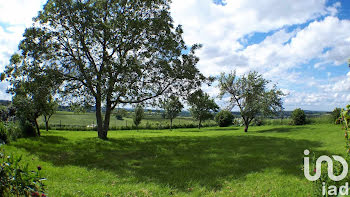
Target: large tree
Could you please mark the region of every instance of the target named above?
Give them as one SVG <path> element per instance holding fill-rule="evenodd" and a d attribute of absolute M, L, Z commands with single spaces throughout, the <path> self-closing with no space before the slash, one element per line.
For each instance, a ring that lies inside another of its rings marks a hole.
<path fill-rule="evenodd" d="M 172 95 L 164 101 L 162 106 L 164 110 L 164 114 L 165 118 L 169 119 L 170 121 L 170 130 L 172 130 L 172 126 L 173 120 L 174 119 L 176 118 L 183 108 L 183 106 L 179 99 L 180 98 L 174 95 Z"/>
<path fill-rule="evenodd" d="M 200 86 L 205 78 L 195 66 L 199 59 L 195 55 L 195 50 L 201 45 L 193 45 L 189 50 L 182 38 L 183 31 L 181 26 L 174 27 L 172 19 L 169 12 L 170 4 L 169 0 L 91 0 L 87 1 L 75 0 L 49 0 L 36 18 L 33 26 L 27 29 L 24 34 L 24 39 L 19 45 L 23 58 L 22 64 L 32 64 L 42 68 L 44 72 L 51 72 L 64 79 L 61 88 L 61 94 L 65 96 L 67 102 L 72 102 L 95 106 L 97 123 L 98 137 L 102 139 L 107 139 L 111 113 L 118 104 L 132 104 L 144 102 L 156 102 L 156 97 L 176 91 L 184 95 L 187 91 Z M 105 114 L 101 114 L 104 106 Z"/>
<path fill-rule="evenodd" d="M 213 117 L 213 113 L 211 112 L 216 112 L 219 108 L 219 106 L 215 103 L 214 99 L 210 98 L 210 96 L 206 93 L 201 90 L 198 90 L 189 95 L 188 99 L 188 103 L 191 107 L 189 108 L 190 112 L 193 117 L 194 118 L 199 121 L 198 126 L 199 130 L 201 128 L 202 124 L 202 122 L 209 119 Z"/>
<path fill-rule="evenodd" d="M 263 76 L 254 71 L 250 71 L 248 75 L 244 75 L 241 77 L 236 77 L 236 71 L 228 74 L 222 73 L 220 77 L 218 78 L 220 91 L 219 98 L 223 98 L 227 94 L 229 98 L 229 104 L 227 108 L 230 112 L 236 105 L 240 109 L 240 113 L 242 118 L 245 125 L 245 132 L 247 132 L 250 123 L 259 115 L 266 116 L 275 114 L 283 109 L 282 106 L 282 100 L 281 98 L 284 94 L 273 85 L 272 89 L 268 89 L 267 87 L 270 82 L 262 77 Z"/>

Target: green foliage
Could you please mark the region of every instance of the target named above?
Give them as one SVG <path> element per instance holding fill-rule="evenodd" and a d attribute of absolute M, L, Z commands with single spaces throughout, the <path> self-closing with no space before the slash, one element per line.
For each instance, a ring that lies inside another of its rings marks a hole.
<path fill-rule="evenodd" d="M 226 127 L 232 124 L 233 124 L 233 120 L 234 118 L 233 114 L 229 111 L 225 110 L 221 110 L 220 112 L 216 114 L 215 119 L 215 120 L 220 127 Z"/>
<path fill-rule="evenodd" d="M 298 108 L 294 110 L 291 115 L 292 120 L 294 125 L 302 125 L 306 124 L 306 117 L 305 113 L 302 109 Z"/>
<path fill-rule="evenodd" d="M 13 120 L 15 119 L 16 111 L 15 107 L 12 105 L 8 106 L 4 106 L 0 105 L 0 121 L 6 122 L 7 121 Z"/>
<path fill-rule="evenodd" d="M 16 141 L 18 138 L 25 137 L 31 137 L 36 136 L 36 132 L 32 125 L 28 122 L 17 122 L 19 121 L 13 122 L 7 122 L 5 123 L 0 121 L 0 144 L 3 143 L 8 143 L 12 141 Z"/>
<path fill-rule="evenodd" d="M 0 121 L 0 144 L 4 144 L 8 143 L 8 140 L 7 129 L 4 124 L 4 123 Z"/>
<path fill-rule="evenodd" d="M 127 116 L 127 111 L 124 109 L 120 108 L 115 111 L 115 116 L 117 120 L 123 120 L 123 118 Z"/>
<path fill-rule="evenodd" d="M 332 122 L 336 124 L 340 124 L 341 112 L 341 108 L 336 108 L 332 111 L 331 116 L 331 118 Z"/>
<path fill-rule="evenodd" d="M 171 95 L 163 104 L 163 108 L 165 112 L 164 113 L 164 118 L 170 119 L 170 129 L 172 129 L 172 125 L 173 119 L 174 119 L 178 116 L 181 111 L 183 107 L 182 103 L 179 100 L 179 98 L 173 95 Z"/>
<path fill-rule="evenodd" d="M 45 188 L 43 183 L 43 179 L 40 174 L 41 167 L 39 165 L 36 171 L 32 171 L 28 169 L 28 164 L 20 164 L 22 157 L 16 157 L 12 155 L 7 155 L 2 147 L 0 145 L 0 196 L 6 197 L 13 196 L 40 196 L 44 197 Z"/>
<path fill-rule="evenodd" d="M 267 87 L 270 82 L 262 77 L 263 76 L 255 72 L 249 72 L 248 76 L 244 75 L 239 78 L 236 76 L 236 72 L 232 72 L 227 75 L 223 72 L 219 78 L 218 77 L 220 91 L 219 98 L 223 98 L 224 95 L 229 95 L 230 97 L 228 108 L 230 111 L 234 106 L 238 106 L 240 110 L 241 116 L 245 125 L 245 132 L 247 132 L 250 123 L 259 115 L 266 116 L 276 114 L 283 109 L 282 104 L 282 100 L 281 98 L 284 94 L 274 85 L 272 89 L 268 90 Z"/>
<path fill-rule="evenodd" d="M 22 134 L 23 137 L 35 137 L 37 135 L 36 132 L 35 128 L 33 126 L 30 122 L 26 121 L 20 121 L 19 124 Z"/>
<path fill-rule="evenodd" d="M 103 139 L 107 139 L 108 126 L 111 113 L 118 104 L 135 104 L 145 102 L 156 103 L 158 97 L 168 93 L 177 92 L 184 95 L 196 88 L 200 87 L 202 82 L 206 79 L 195 66 L 200 59 L 194 53 L 201 46 L 197 44 L 188 48 L 182 37 L 183 31 L 181 25 L 175 26 L 170 13 L 170 0 L 142 1 L 117 1 L 99 0 L 83 1 L 73 0 L 69 1 L 55 0 L 49 0 L 35 19 L 35 25 L 25 30 L 24 39 L 20 44 L 21 55 L 16 55 L 12 57 L 11 65 L 7 67 L 7 73 L 12 73 L 16 66 L 21 67 L 28 65 L 42 72 L 44 76 L 51 74 L 63 80 L 61 93 L 65 96 L 66 100 L 96 106 L 96 117 L 98 136 Z M 106 110 L 103 117 L 102 113 L 102 102 Z"/>
<path fill-rule="evenodd" d="M 10 141 L 14 141 L 18 139 L 19 138 L 24 137 L 28 137 L 25 134 L 25 130 L 23 130 L 20 124 L 18 123 L 20 122 L 9 122 L 7 123 L 6 124 L 7 134 Z M 35 130 L 34 133 L 35 135 Z"/>
<path fill-rule="evenodd" d="M 219 108 L 219 106 L 215 103 L 214 99 L 211 99 L 209 95 L 201 90 L 197 90 L 189 96 L 187 100 L 191 108 L 189 109 L 193 118 L 194 118 L 199 121 L 198 128 L 200 128 L 203 121 L 207 120 L 213 117 L 212 111 L 216 112 Z"/>
<path fill-rule="evenodd" d="M 141 121 L 144 117 L 144 110 L 142 106 L 142 104 L 141 106 L 140 104 L 136 106 L 134 110 L 133 119 L 133 121 L 136 126 L 137 128 L 138 126 L 141 122 Z"/>

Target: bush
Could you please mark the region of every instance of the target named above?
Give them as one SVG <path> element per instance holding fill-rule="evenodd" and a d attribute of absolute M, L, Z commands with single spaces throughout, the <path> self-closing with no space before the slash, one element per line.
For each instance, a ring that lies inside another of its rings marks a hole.
<path fill-rule="evenodd" d="M 255 118 L 251 124 L 254 126 L 262 126 L 263 124 L 263 123 L 262 119 L 257 119 Z"/>
<path fill-rule="evenodd" d="M 35 137 L 37 134 L 35 129 L 32 124 L 27 121 L 21 121 L 20 124 L 20 128 L 22 135 L 22 137 Z"/>
<path fill-rule="evenodd" d="M 47 196 L 43 193 L 45 192 L 44 185 L 42 182 L 44 179 L 40 177 L 40 172 L 41 168 L 39 165 L 37 168 L 37 172 L 28 170 L 28 164 L 24 165 L 20 164 L 21 157 L 15 157 L 11 155 L 6 155 L 4 150 L 0 146 L 0 195 L 5 197 L 10 196 L 43 196 L 41 197 Z"/>
<path fill-rule="evenodd" d="M 305 113 L 302 109 L 298 108 L 296 109 L 292 112 L 292 113 L 291 117 L 294 125 L 304 125 L 306 122 L 306 117 Z"/>
<path fill-rule="evenodd" d="M 7 129 L 5 125 L 4 126 L 3 122 L 0 122 L 0 144 L 4 144 L 8 143 Z"/>
<path fill-rule="evenodd" d="M 23 137 L 23 131 L 18 123 L 14 122 L 9 122 L 6 124 L 8 140 L 10 141 L 14 141 L 21 137 Z"/>
<path fill-rule="evenodd" d="M 331 116 L 332 122 L 336 124 L 340 124 L 340 116 L 341 110 L 340 108 L 336 108 L 332 111 Z"/>
<path fill-rule="evenodd" d="M 220 111 L 215 117 L 215 120 L 218 125 L 218 126 L 222 127 L 226 127 L 233 124 L 233 120 L 234 118 L 233 114 L 229 111 L 225 110 Z"/>

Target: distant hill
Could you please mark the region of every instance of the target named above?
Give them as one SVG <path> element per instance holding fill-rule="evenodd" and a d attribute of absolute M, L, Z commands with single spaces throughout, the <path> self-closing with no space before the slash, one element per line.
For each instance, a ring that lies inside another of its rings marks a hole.
<path fill-rule="evenodd" d="M 0 100 L 0 105 L 7 106 L 11 104 L 11 101 L 7 100 Z"/>

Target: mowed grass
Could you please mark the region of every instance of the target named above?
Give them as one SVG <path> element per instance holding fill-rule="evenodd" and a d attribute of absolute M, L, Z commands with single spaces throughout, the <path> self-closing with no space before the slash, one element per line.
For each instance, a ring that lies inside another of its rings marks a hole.
<path fill-rule="evenodd" d="M 312 196 L 321 194 L 314 194 L 314 184 L 306 179 L 303 174 L 303 152 L 305 148 L 319 155 L 344 155 L 346 151 L 343 132 L 339 126 L 328 124 L 320 125 L 292 126 L 272 126 L 250 127 L 249 133 L 244 133 L 242 127 L 232 127 L 226 128 L 212 127 L 199 129 L 178 129 L 171 131 L 167 130 L 113 131 L 108 132 L 109 141 L 104 141 L 97 139 L 97 133 L 93 131 L 43 131 L 43 136 L 39 138 L 20 139 L 5 147 L 7 152 L 23 155 L 24 162 L 29 162 L 31 168 L 42 167 L 42 173 L 47 179 L 46 184 L 50 196 Z"/>

